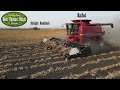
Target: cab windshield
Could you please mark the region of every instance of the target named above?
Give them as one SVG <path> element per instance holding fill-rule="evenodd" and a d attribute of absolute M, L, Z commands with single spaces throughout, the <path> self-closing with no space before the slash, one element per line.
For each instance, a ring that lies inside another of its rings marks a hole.
<path fill-rule="evenodd" d="M 77 24 L 68 24 L 66 25 L 67 31 L 67 32 L 68 35 L 72 34 L 77 35 L 78 33 L 78 29 L 79 25 Z"/>

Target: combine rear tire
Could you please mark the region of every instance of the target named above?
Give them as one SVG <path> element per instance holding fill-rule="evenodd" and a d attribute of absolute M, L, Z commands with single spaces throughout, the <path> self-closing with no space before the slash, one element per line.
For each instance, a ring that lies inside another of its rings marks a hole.
<path fill-rule="evenodd" d="M 81 57 L 87 56 L 91 55 L 91 48 L 89 47 L 85 47 L 81 52 Z"/>

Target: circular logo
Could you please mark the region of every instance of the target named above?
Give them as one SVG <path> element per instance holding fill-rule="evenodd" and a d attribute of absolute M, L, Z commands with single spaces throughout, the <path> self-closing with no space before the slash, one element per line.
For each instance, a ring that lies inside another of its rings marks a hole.
<path fill-rule="evenodd" d="M 12 27 L 16 27 L 24 25 L 27 21 L 27 19 L 26 15 L 20 12 L 9 12 L 5 14 L 1 17 L 1 19 L 2 23 L 8 26 Z"/>

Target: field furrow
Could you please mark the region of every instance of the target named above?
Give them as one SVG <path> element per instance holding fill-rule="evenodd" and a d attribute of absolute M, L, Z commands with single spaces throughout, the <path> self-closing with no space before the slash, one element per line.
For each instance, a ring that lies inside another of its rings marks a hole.
<path fill-rule="evenodd" d="M 29 44 L 18 44 L 12 45 L 7 44 L 6 46 L 2 45 L 0 47 L 0 79 L 80 79 L 85 78 L 98 79 L 105 79 L 120 78 L 120 51 L 112 51 L 108 53 L 104 53 L 97 55 L 92 55 L 87 57 L 83 57 L 82 60 L 80 57 L 71 59 L 72 60 L 66 60 L 58 53 L 53 52 L 49 50 L 45 50 L 43 45 L 42 45 L 38 43 L 34 44 L 33 43 Z"/>

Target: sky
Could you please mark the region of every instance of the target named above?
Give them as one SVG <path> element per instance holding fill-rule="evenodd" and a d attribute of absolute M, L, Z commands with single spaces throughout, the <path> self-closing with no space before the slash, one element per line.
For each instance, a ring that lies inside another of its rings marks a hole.
<path fill-rule="evenodd" d="M 114 23 L 114 19 L 118 19 L 120 20 L 120 11 L 17 11 L 20 12 L 26 15 L 28 19 L 26 24 L 23 25 L 18 27 L 19 28 L 31 28 L 35 27 L 42 28 L 66 28 L 64 27 L 66 26 L 62 27 L 63 24 L 71 22 L 71 20 L 78 19 L 90 19 L 92 20 L 91 23 Z M 49 25 L 31 25 L 30 22 L 41 22 L 39 21 L 43 22 L 46 21 L 44 22 L 48 22 L 51 24 Z M 86 13 L 86 17 L 84 18 L 77 17 L 77 13 Z M 0 20 L 0 28 L 11 28 L 11 27 L 4 25 Z M 13 12 L 11 11 L 0 11 L 0 19 L 5 13 L 9 12 Z M 116 17 L 117 15 L 117 18 Z"/>

